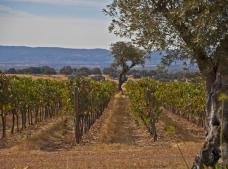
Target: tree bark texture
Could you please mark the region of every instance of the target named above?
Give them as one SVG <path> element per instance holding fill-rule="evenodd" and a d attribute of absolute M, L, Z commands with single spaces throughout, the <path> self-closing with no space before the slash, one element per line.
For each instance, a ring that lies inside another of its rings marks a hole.
<path fill-rule="evenodd" d="M 206 109 L 206 116 L 207 120 L 206 127 L 206 138 L 203 146 L 199 153 L 196 157 L 192 167 L 192 169 L 202 169 L 206 166 L 215 168 L 215 167 L 219 160 L 224 166 L 228 167 L 228 100 L 221 101 L 220 98 L 221 94 L 228 95 L 228 45 L 227 47 L 228 41 L 228 37 L 226 36 L 219 47 L 215 53 L 217 60 L 217 62 L 214 67 L 212 67 L 210 73 L 208 70 L 204 70 L 206 77 L 207 98 Z"/>

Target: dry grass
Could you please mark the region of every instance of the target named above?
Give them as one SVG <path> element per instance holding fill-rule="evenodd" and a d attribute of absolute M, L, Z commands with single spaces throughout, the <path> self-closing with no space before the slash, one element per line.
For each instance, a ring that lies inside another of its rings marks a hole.
<path fill-rule="evenodd" d="M 32 77 L 32 79 L 37 79 L 41 78 L 45 79 L 60 80 L 68 80 L 68 77 L 65 75 L 41 75 L 27 74 L 7 74 L 7 76 L 11 76 L 26 77 Z"/>
<path fill-rule="evenodd" d="M 94 168 L 103 168 L 101 169 L 112 168 L 151 168 L 157 169 L 160 168 L 169 168 L 171 169 L 182 168 L 184 169 L 185 167 L 177 148 L 173 146 L 168 148 L 163 145 L 140 147 L 135 146 L 119 145 L 113 144 L 115 145 L 100 145 L 95 147 L 93 146 L 85 146 L 75 147 L 74 150 L 68 151 L 64 150 L 52 152 L 35 151 L 25 152 L 14 152 L 9 154 L 1 152 L 0 155 L 0 163 L 2 169 L 7 169 L 12 168 L 16 166 L 21 167 L 27 166 L 32 169 L 43 168 L 73 168 L 79 168 L 83 169 Z M 200 145 L 193 143 L 187 143 L 187 145 L 181 145 L 181 148 L 185 157 L 190 164 L 193 158 Z"/>

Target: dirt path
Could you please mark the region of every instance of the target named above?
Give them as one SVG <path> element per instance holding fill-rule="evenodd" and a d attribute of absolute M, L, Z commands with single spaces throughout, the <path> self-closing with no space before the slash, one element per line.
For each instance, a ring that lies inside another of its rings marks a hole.
<path fill-rule="evenodd" d="M 130 103 L 129 99 L 125 96 L 120 94 L 115 95 L 103 117 L 96 122 L 90 130 L 90 131 L 84 138 L 82 142 L 84 143 L 91 144 L 117 144 L 138 145 L 149 145 L 151 142 L 151 138 L 145 127 L 142 123 L 137 123 L 132 114 L 130 110 Z"/>
<path fill-rule="evenodd" d="M 178 142 L 201 142 L 203 139 L 204 134 L 204 130 L 205 129 L 201 128 L 195 124 L 190 122 L 183 118 L 163 108 L 163 110 L 162 108 L 163 113 L 161 113 L 160 121 L 165 127 L 163 128 L 171 127 L 175 128 L 175 132 L 173 135 L 173 139 L 175 139 L 177 143 Z"/>
<path fill-rule="evenodd" d="M 115 102 L 111 116 L 107 125 L 107 127 L 102 139 L 102 142 L 107 144 L 111 143 L 128 144 L 135 144 L 137 137 L 136 139 L 134 131 L 135 129 L 134 122 L 130 115 L 129 107 L 129 103 L 127 99 L 124 97 L 120 95 L 116 97 L 115 98 Z"/>
<path fill-rule="evenodd" d="M 120 94 L 116 94 L 112 99 L 108 107 L 100 118 L 95 123 L 84 137 L 80 145 L 76 146 L 72 146 L 72 138 L 73 132 L 70 127 L 72 122 L 69 120 L 54 126 L 37 137 L 30 140 L 29 144 L 24 144 L 29 148 L 24 150 L 18 149 L 10 149 L 0 151 L 0 165 L 2 169 L 23 169 L 26 167 L 29 169 L 112 169 L 186 169 L 184 162 L 178 147 L 179 146 L 186 160 L 190 165 L 195 155 L 199 149 L 202 143 L 202 138 L 199 136 L 203 130 L 170 112 L 164 110 L 160 119 L 157 124 L 158 142 L 153 142 L 147 130 L 140 119 L 135 119 L 130 110 L 130 102 L 128 98 Z"/>
<path fill-rule="evenodd" d="M 83 143 L 89 145 L 94 144 L 98 144 L 107 143 L 105 144 L 115 143 L 133 145 L 142 145 L 147 146 L 157 144 L 152 141 L 151 137 L 143 123 L 140 119 L 135 119 L 132 115 L 130 108 L 130 103 L 129 99 L 125 96 L 117 94 L 113 99 L 108 108 L 101 118 L 93 125 L 88 134 L 84 136 Z M 202 142 L 204 130 L 196 125 L 175 114 L 164 109 L 162 109 L 162 112 L 158 122 L 156 125 L 158 136 L 158 142 L 164 144 L 172 142 L 172 143 L 183 142 Z"/>

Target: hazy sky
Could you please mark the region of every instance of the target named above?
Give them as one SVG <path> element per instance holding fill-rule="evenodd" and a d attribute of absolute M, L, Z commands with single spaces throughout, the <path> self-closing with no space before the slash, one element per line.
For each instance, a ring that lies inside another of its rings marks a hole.
<path fill-rule="evenodd" d="M 0 45 L 15 45 L 38 46 L 52 46 L 76 48 L 109 48 L 110 44 L 118 40 L 114 35 L 109 33 L 107 29 L 111 19 L 103 14 L 102 9 L 113 0 L 0 0 Z"/>

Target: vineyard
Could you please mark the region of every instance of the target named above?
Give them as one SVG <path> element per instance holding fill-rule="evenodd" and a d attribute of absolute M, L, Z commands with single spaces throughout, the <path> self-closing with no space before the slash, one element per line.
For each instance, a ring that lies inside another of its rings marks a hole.
<path fill-rule="evenodd" d="M 75 79 L 71 79 L 68 84 L 69 90 L 71 93 L 71 108 L 73 108 L 73 112 L 75 112 L 75 134 L 76 142 L 79 143 L 82 136 L 89 130 L 91 126 L 95 121 L 97 119 L 101 116 L 105 108 L 108 104 L 112 96 L 116 89 L 116 84 L 113 82 L 108 81 L 98 82 L 96 81 L 83 78 L 77 78 Z"/>
<path fill-rule="evenodd" d="M 67 80 L 58 80 L 42 78 L 38 78 L 11 76 L 7 76 L 1 73 L 1 119 L 0 123 L 2 140 L 1 138 L 1 148 L 7 148 L 3 143 L 10 137 L 16 135 L 21 135 L 27 131 L 31 132 L 32 136 L 26 136 L 25 141 L 14 142 L 14 146 L 25 147 L 33 149 L 37 147 L 43 151 L 63 149 L 64 154 L 66 149 L 72 150 L 76 148 L 75 156 L 83 158 L 88 158 L 86 152 L 91 151 L 88 147 L 94 145 L 98 151 L 93 150 L 95 154 L 108 150 L 115 151 L 117 160 L 119 155 L 119 150 L 115 144 L 130 146 L 126 151 L 124 147 L 120 149 L 127 154 L 129 149 L 138 155 L 137 166 L 144 160 L 143 166 L 154 166 L 155 164 L 143 159 L 147 157 L 143 154 L 144 150 L 139 147 L 151 147 L 148 156 L 152 156 L 155 151 L 159 151 L 165 147 L 167 153 L 164 154 L 164 158 L 172 152 L 178 154 L 183 151 L 188 154 L 195 154 L 196 150 L 200 144 L 202 133 L 201 127 L 204 127 L 205 108 L 204 87 L 204 83 L 170 82 L 159 82 L 152 79 L 129 80 L 124 87 L 124 94 L 117 92 L 117 87 L 116 82 L 106 80 L 98 81 L 83 77 L 71 77 Z M 186 140 L 185 144 L 195 147 L 191 149 L 183 147 L 179 151 L 171 144 L 177 145 L 181 144 L 182 140 Z M 91 161 L 85 169 L 95 165 L 95 168 L 102 168 L 98 163 Z M 183 157 L 173 164 L 183 167 Z M 41 130 L 37 136 L 36 133 L 39 129 L 41 125 L 46 126 L 46 130 Z M 35 168 L 40 165 L 39 160 L 33 164 L 31 168 Z M 115 164 L 110 161 L 108 161 L 104 168 Z M 5 166 L 15 166 L 13 161 L 12 163 L 6 163 Z M 163 166 L 163 159 L 162 160 L 157 162 L 159 166 Z M 57 161 L 54 165 L 51 161 L 52 166 L 61 165 Z M 99 150 L 99 146 L 104 146 L 104 143 L 106 148 Z M 120 154 L 121 160 L 125 161 L 123 154 Z M 81 154 L 81 149 L 85 150 L 85 154 Z M 187 162 L 193 160 L 187 156 Z M 29 129 L 32 127 L 38 129 L 34 130 Z M 183 130 L 184 125 L 189 126 Z M 74 166 L 73 160 L 70 165 Z M 33 158 L 28 156 L 22 158 Z M 45 158 L 52 158 L 52 155 Z M 17 160 L 12 156 L 12 160 Z M 79 147 L 72 145 L 80 145 Z M 81 163 L 81 159 L 77 162 Z"/>
<path fill-rule="evenodd" d="M 3 168 L 15 167 L 16 164 L 22 168 L 26 167 L 24 159 L 35 160 L 33 163 L 27 163 L 32 168 L 47 166 L 52 169 L 57 167 L 65 168 L 69 165 L 74 169 L 76 159 L 78 165 L 85 166 L 81 168 L 106 168 L 112 164 L 117 168 L 132 168 L 134 163 L 138 168 L 145 166 L 158 168 L 162 166 L 168 166 L 171 162 L 174 168 L 180 166 L 186 168 L 179 150 L 176 148 L 176 144 L 181 147 L 181 152 L 185 154 L 187 162 L 191 162 L 193 157 L 201 144 L 202 128 L 197 126 L 204 126 L 204 85 L 200 83 L 168 82 L 159 82 L 151 79 L 129 80 L 124 87 L 124 94 L 117 91 L 117 86 L 115 82 L 106 80 L 98 81 L 83 77 L 71 77 L 67 80 L 56 80 L 40 78 L 33 79 L 29 77 L 7 76 L 1 73 L 1 119 L 0 123 L 2 138 L 0 142 L 4 143 L 11 137 L 22 134 L 26 131 L 30 131 L 33 135 L 17 142 L 11 146 L 16 153 L 24 153 L 20 150 L 40 150 L 30 156 L 20 154 L 21 159 L 9 152 L 9 156 L 4 156 L 4 152 L 8 152 L 6 146 L 1 145 L 4 151 L 0 152 L 0 163 L 2 164 L 4 160 L 10 162 L 4 163 Z M 158 158 L 156 163 L 149 160 L 143 160 L 149 157 L 153 157 L 154 151 L 160 152 L 161 156 Z M 57 160 L 56 154 L 56 150 L 60 150 L 61 158 L 67 157 L 67 161 L 62 162 Z M 112 158 L 118 161 L 114 165 Z M 188 146 L 181 146 L 183 141 Z M 179 159 L 173 163 L 172 158 Z M 31 130 L 30 127 L 37 128 L 36 130 Z M 55 151 L 50 154 L 45 151 Z M 41 162 L 44 157 L 46 162 Z M 38 129 L 43 125 L 44 129 Z M 169 110 L 169 112 L 164 111 L 164 109 Z M 170 128 L 175 130 L 170 132 Z M 166 162 L 162 159 L 167 158 Z M 86 164 L 83 163 L 86 158 Z"/>
<path fill-rule="evenodd" d="M 7 77 L 6 77 L 2 73 L 1 78 L 1 110 L 2 138 L 6 137 L 6 133 L 8 130 L 8 128 L 11 124 L 11 133 L 13 134 L 16 126 L 16 131 L 25 130 L 28 126 L 33 125 L 49 118 L 59 115 L 65 111 L 67 98 L 66 84 L 64 82 L 60 82 L 49 80 L 43 79 L 33 80 L 30 78 Z M 11 118 L 11 122 L 9 121 Z"/>
<path fill-rule="evenodd" d="M 183 117 L 189 121 L 193 122 L 199 126 L 204 127 L 205 113 L 205 92 L 204 85 L 201 83 L 194 84 L 196 83 L 178 82 L 160 82 L 150 79 L 143 79 L 136 81 L 129 81 L 126 86 L 127 95 L 128 95 L 131 101 L 132 105 L 132 109 L 134 114 L 142 119 L 148 128 L 150 132 L 154 137 L 154 140 L 156 140 L 156 129 L 155 124 L 158 120 L 162 110 L 161 109 L 162 107 L 178 115 Z"/>
<path fill-rule="evenodd" d="M 48 119 L 58 116 L 70 115 L 76 117 L 75 122 L 77 126 L 76 139 L 79 139 L 90 127 L 94 122 L 102 113 L 104 109 L 107 105 L 116 87 L 115 83 L 108 81 L 99 82 L 83 78 L 77 78 L 66 81 L 60 81 L 44 79 L 38 79 L 34 80 L 28 77 L 22 77 L 12 76 L 8 77 L 1 73 L 1 85 L 0 96 L 1 102 L 0 109 L 2 138 L 6 138 L 9 131 L 12 135 L 15 131 L 20 132 L 26 129 L 27 127 L 32 126 Z"/>

